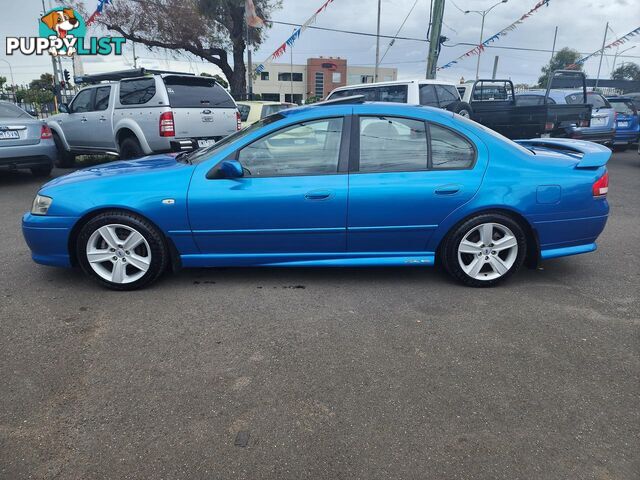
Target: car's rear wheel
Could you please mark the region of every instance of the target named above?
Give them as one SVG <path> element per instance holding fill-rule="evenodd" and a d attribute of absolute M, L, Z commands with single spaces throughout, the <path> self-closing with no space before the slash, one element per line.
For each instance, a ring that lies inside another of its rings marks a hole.
<path fill-rule="evenodd" d="M 169 254 L 163 237 L 156 227 L 142 217 L 127 212 L 114 211 L 103 213 L 91 219 L 81 228 L 76 245 L 76 253 L 78 261 L 83 271 L 103 285 L 115 290 L 134 290 L 152 283 L 165 271 L 169 260 Z"/>
<path fill-rule="evenodd" d="M 448 236 L 442 252 L 444 266 L 452 276 L 466 285 L 474 287 L 487 287 L 495 285 L 505 280 L 521 267 L 525 259 L 527 248 L 527 238 L 522 228 L 514 219 L 502 214 L 481 214 L 471 218 L 460 225 Z"/>
<path fill-rule="evenodd" d="M 51 174 L 53 167 L 50 165 L 41 165 L 43 166 L 34 167 L 30 169 L 31 173 L 35 176 L 40 177 L 47 177 Z"/>
<path fill-rule="evenodd" d="M 66 150 L 60 138 L 56 132 L 53 132 L 53 139 L 56 147 L 57 153 L 57 159 L 56 163 L 58 167 L 63 168 L 71 168 L 75 166 L 75 155 L 70 152 Z"/>
<path fill-rule="evenodd" d="M 126 160 L 139 158 L 144 156 L 144 152 L 137 139 L 133 137 L 126 137 L 120 144 L 119 151 L 121 159 Z"/>
<path fill-rule="evenodd" d="M 470 118 L 472 111 L 471 106 L 467 102 L 459 101 L 450 105 L 449 110 L 460 115 L 461 116 L 466 118 Z"/>

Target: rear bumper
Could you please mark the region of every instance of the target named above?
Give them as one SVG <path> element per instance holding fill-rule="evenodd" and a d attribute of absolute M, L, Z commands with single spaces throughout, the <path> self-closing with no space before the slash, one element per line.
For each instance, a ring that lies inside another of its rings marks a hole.
<path fill-rule="evenodd" d="M 615 135 L 615 129 L 590 131 L 587 129 L 579 130 L 575 129 L 571 129 L 568 133 L 569 138 L 595 142 L 596 143 L 612 143 Z"/>
<path fill-rule="evenodd" d="M 0 143 L 0 168 L 7 169 L 28 168 L 46 165 L 54 165 L 57 155 L 55 144 L 51 141 L 43 141 L 34 145 L 2 147 Z"/>
<path fill-rule="evenodd" d="M 591 252 L 596 250 L 596 240 L 605 228 L 608 217 L 608 203 L 604 206 L 606 214 L 601 215 L 571 219 L 537 221 L 533 222 L 540 241 L 540 259 L 546 259 Z"/>
<path fill-rule="evenodd" d="M 188 138 L 176 139 L 170 141 L 170 151 L 173 152 L 190 151 L 199 148 L 198 144 L 198 140 L 213 140 L 217 142 L 223 138 L 225 138 L 221 136 L 217 136 L 213 137 L 208 137 Z"/>
<path fill-rule="evenodd" d="M 627 131 L 623 130 L 616 130 L 614 140 L 614 144 L 621 144 L 636 143 L 638 140 L 640 132 L 636 130 L 636 131 L 631 130 Z"/>
<path fill-rule="evenodd" d="M 27 213 L 23 216 L 22 223 L 22 229 L 25 240 L 31 251 L 33 260 L 39 264 L 62 267 L 72 267 L 68 246 L 71 230 L 77 219 L 70 217 L 40 216 Z"/>

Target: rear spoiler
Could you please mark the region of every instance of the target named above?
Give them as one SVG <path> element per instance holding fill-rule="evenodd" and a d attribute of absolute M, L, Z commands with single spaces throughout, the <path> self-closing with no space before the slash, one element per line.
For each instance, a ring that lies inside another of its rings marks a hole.
<path fill-rule="evenodd" d="M 592 142 L 561 138 L 536 138 L 527 140 L 516 140 L 517 143 L 525 147 L 538 147 L 552 150 L 569 155 L 579 160 L 575 167 L 578 168 L 595 168 L 605 166 L 611 156 L 612 152 L 609 148 Z"/>

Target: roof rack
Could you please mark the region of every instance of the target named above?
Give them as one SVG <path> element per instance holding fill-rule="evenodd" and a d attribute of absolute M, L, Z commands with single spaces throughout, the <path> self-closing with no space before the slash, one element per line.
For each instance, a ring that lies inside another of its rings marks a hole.
<path fill-rule="evenodd" d="M 134 69 L 86 75 L 75 76 L 73 81 L 77 84 L 84 83 L 94 84 L 92 83 L 98 83 L 104 81 L 118 81 L 123 79 L 141 77 L 146 75 L 159 74 L 187 75 L 194 76 L 193 73 L 169 71 L 141 68 Z"/>
<path fill-rule="evenodd" d="M 365 99 L 365 95 L 351 95 L 353 96 L 341 97 L 337 98 L 318 102 L 312 105 L 331 105 L 352 104 L 359 104 L 364 103 Z"/>

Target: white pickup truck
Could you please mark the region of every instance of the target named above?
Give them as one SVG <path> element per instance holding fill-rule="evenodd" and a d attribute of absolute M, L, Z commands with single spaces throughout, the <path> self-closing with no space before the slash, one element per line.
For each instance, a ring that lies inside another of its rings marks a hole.
<path fill-rule="evenodd" d="M 108 83 L 96 83 L 79 91 L 69 105 L 60 104 L 61 113 L 50 117 L 47 121 L 58 149 L 58 166 L 72 166 L 77 154 L 113 153 L 124 159 L 137 158 L 148 154 L 172 151 L 182 151 L 211 145 L 220 139 L 240 129 L 240 117 L 235 101 L 213 78 L 174 73 L 139 76 Z M 110 77 L 97 75 L 89 81 L 101 80 Z"/>

